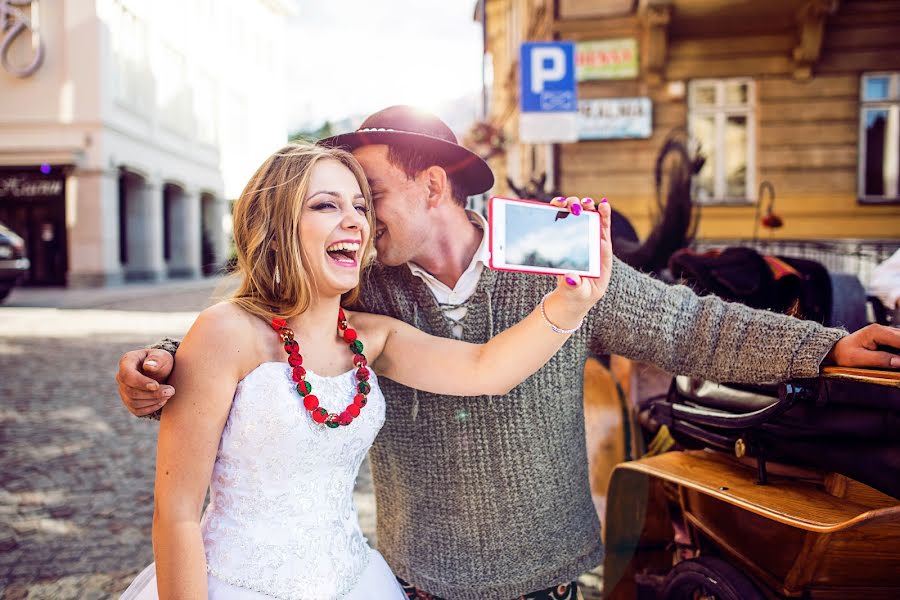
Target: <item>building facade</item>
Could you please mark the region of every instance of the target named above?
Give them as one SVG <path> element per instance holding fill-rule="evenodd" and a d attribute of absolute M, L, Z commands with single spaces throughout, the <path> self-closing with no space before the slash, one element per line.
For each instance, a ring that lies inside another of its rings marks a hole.
<path fill-rule="evenodd" d="M 880 0 L 485 0 L 483 13 L 490 105 L 487 118 L 511 139 L 504 155 L 492 159 L 500 193 L 506 193 L 505 177 L 522 183 L 547 171 L 551 183 L 569 195 L 607 196 L 643 236 L 650 230 L 655 214 L 654 166 L 659 153 L 671 132 L 681 128 L 706 161 L 694 180 L 694 199 L 703 206 L 698 236 L 702 240 L 737 240 L 753 238 L 759 219 L 757 203 L 763 181 L 772 185 L 783 227 L 763 233 L 773 240 L 900 240 L 900 1 Z M 571 40 L 576 43 L 580 138 L 576 143 L 537 145 L 519 143 L 519 46 L 523 41 Z"/>
<path fill-rule="evenodd" d="M 229 250 L 230 204 L 261 160 L 287 138 L 285 100 L 285 20 L 297 12 L 291 0 L 69 0 L 62 2 L 35 0 L 12 5 L 4 35 L 12 40 L 0 64 L 0 220 L 24 237 L 32 266 L 27 282 L 36 285 L 97 286 L 127 281 L 190 277 L 213 272 L 226 260 Z"/>

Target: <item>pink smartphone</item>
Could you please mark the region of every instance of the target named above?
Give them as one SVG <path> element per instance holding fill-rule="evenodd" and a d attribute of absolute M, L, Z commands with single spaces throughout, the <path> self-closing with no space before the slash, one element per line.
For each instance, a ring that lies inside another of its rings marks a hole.
<path fill-rule="evenodd" d="M 490 265 L 492 269 L 555 275 L 574 273 L 587 277 L 600 277 L 600 246 L 601 226 L 599 214 L 593 211 L 584 211 L 577 217 L 543 202 L 495 197 L 489 199 L 489 223 Z"/>

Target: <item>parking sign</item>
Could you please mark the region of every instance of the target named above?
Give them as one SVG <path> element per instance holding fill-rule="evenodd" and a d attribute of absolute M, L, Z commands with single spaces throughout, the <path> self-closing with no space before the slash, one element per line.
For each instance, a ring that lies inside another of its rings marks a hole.
<path fill-rule="evenodd" d="M 576 112 L 577 108 L 574 51 L 574 42 L 530 42 L 521 44 L 520 56 L 521 74 L 521 112 Z"/>
<path fill-rule="evenodd" d="M 575 72 L 575 46 L 573 42 L 528 42 L 522 44 L 520 50 L 520 137 L 523 142 L 534 143 L 572 142 L 577 140 L 576 119 L 578 108 Z"/>

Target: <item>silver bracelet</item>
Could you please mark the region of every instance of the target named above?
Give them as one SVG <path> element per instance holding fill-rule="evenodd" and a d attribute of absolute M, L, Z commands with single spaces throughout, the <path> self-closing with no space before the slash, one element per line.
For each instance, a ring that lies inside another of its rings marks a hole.
<path fill-rule="evenodd" d="M 540 309 L 541 315 L 549 327 L 555 332 L 561 334 L 571 334 L 577 331 L 581 326 L 583 324 L 584 318 L 582 318 L 578 325 L 574 328 L 570 329 L 564 329 L 557 326 L 548 319 L 545 312 L 545 299 L 553 292 L 551 291 L 543 296 L 540 303 Z"/>

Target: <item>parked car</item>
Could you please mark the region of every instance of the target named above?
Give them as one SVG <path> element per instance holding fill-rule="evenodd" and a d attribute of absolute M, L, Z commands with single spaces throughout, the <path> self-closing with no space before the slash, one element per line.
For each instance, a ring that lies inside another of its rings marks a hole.
<path fill-rule="evenodd" d="M 30 267 L 29 259 L 25 255 L 25 245 L 23 239 L 0 222 L 0 301 L 4 300 L 9 294 L 14 286 L 22 280 Z"/>

